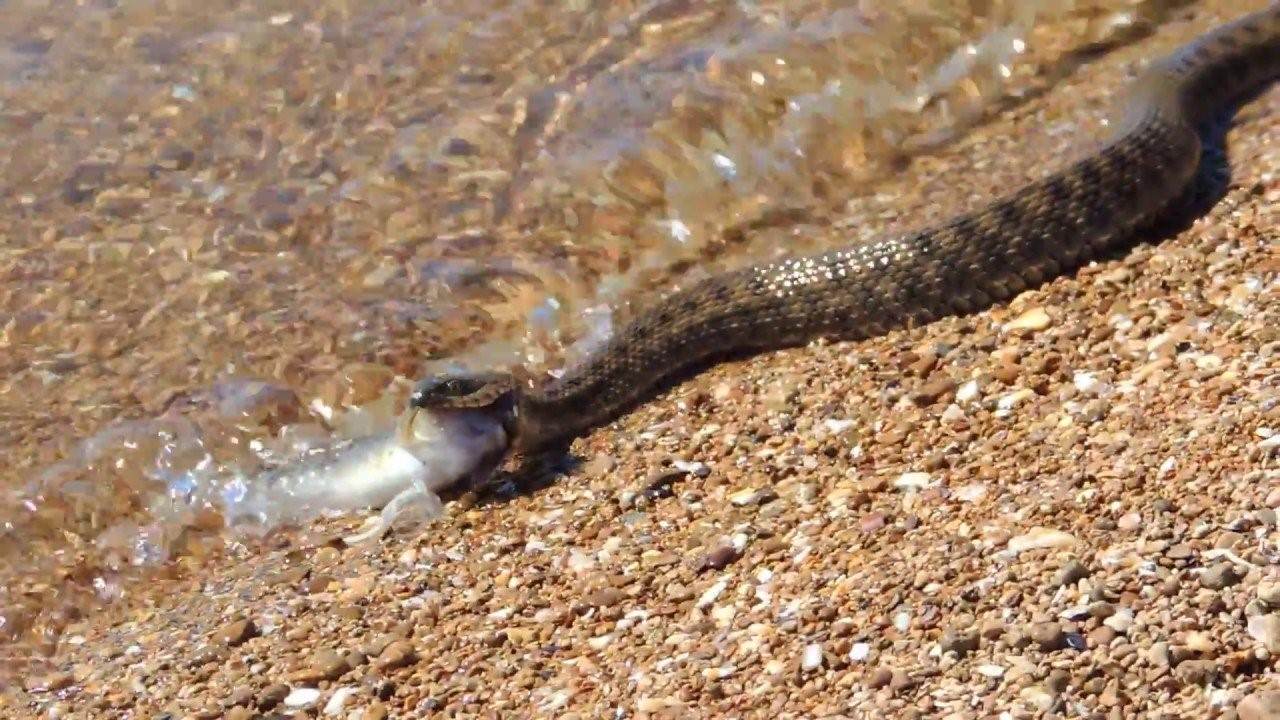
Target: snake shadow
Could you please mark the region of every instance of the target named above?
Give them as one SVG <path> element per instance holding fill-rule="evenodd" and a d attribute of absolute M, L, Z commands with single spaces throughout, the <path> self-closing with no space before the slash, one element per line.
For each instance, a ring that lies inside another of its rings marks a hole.
<path fill-rule="evenodd" d="M 1123 257 L 1141 244 L 1158 244 L 1188 229 L 1196 220 L 1209 212 L 1227 193 L 1233 178 L 1228 149 L 1228 133 L 1234 127 L 1239 109 L 1260 96 L 1268 89 L 1264 87 L 1251 92 L 1203 124 L 1200 130 L 1202 153 L 1195 177 L 1186 190 L 1152 221 L 1138 228 L 1125 239 L 1097 258 L 1098 262 L 1114 261 Z M 483 481 L 466 488 L 454 489 L 449 495 L 475 494 L 475 506 L 501 505 L 523 496 L 533 494 L 551 486 L 561 478 L 572 476 L 582 467 L 584 459 L 570 453 L 570 442 L 546 448 L 537 454 L 515 459 Z M 700 364 L 673 374 L 661 382 L 643 398 L 637 400 L 627 411 L 682 384 L 712 366 L 758 355 L 759 351 L 745 350 L 717 355 Z M 667 490 L 648 486 L 640 491 L 647 494 Z"/>

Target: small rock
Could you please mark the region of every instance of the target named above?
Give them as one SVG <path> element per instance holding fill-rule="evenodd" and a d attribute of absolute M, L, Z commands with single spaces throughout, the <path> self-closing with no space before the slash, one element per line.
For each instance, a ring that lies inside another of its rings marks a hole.
<path fill-rule="evenodd" d="M 1120 608 L 1112 615 L 1106 618 L 1102 621 L 1104 625 L 1113 629 L 1118 633 L 1127 633 L 1132 627 L 1134 623 L 1134 615 L 1133 611 L 1127 608 Z"/>
<path fill-rule="evenodd" d="M 396 640 L 388 645 L 378 656 L 374 664 L 376 668 L 383 671 L 392 670 L 404 667 L 416 661 L 417 657 L 416 652 L 412 644 L 406 640 Z"/>
<path fill-rule="evenodd" d="M 1219 672 L 1216 663 L 1211 660 L 1187 660 L 1177 665 L 1174 671 L 1175 676 L 1186 685 L 1203 686 L 1214 680 Z"/>
<path fill-rule="evenodd" d="M 1055 585 L 1059 587 L 1073 585 L 1080 580 L 1089 576 L 1089 569 L 1076 559 L 1072 559 L 1060 568 L 1055 577 Z"/>
<path fill-rule="evenodd" d="M 323 710 L 323 714 L 328 715 L 341 715 L 346 703 L 357 691 L 354 687 L 341 687 L 336 690 L 325 704 Z"/>
<path fill-rule="evenodd" d="M 290 693 L 290 688 L 286 685 L 279 683 L 269 685 L 258 694 L 257 703 L 258 709 L 264 711 L 270 710 L 280 704 Z"/>
<path fill-rule="evenodd" d="M 944 633 L 940 641 L 940 647 L 943 653 L 953 652 L 962 657 L 967 654 L 976 650 L 979 646 L 979 633 L 975 630 L 969 629 L 967 630 L 949 630 Z"/>
<path fill-rule="evenodd" d="M 611 587 L 607 587 L 591 593 L 586 596 L 585 601 L 588 606 L 599 607 L 609 607 L 620 603 L 626 599 L 626 593 L 616 588 Z"/>
<path fill-rule="evenodd" d="M 223 705 L 228 707 L 239 706 L 243 706 L 248 707 L 252 705 L 256 694 L 255 688 L 245 685 L 241 685 L 232 690 Z"/>
<path fill-rule="evenodd" d="M 214 635 L 216 640 L 229 646 L 239 645 L 258 634 L 258 630 L 252 620 L 242 618 L 233 621 L 218 629 Z"/>
<path fill-rule="evenodd" d="M 1031 330 L 1036 331 L 1045 329 L 1051 325 L 1052 319 L 1043 307 L 1035 307 L 1023 313 L 1011 321 L 1005 324 L 1005 330 Z"/>
<path fill-rule="evenodd" d="M 1159 641 L 1151 645 L 1146 652 L 1146 658 L 1148 663 L 1157 668 L 1169 668 L 1172 664 L 1172 659 L 1169 642 Z"/>
<path fill-rule="evenodd" d="M 873 532 L 884 527 L 886 523 L 886 519 L 883 513 L 879 512 L 873 512 L 862 517 L 859 522 L 859 529 L 863 532 Z"/>
<path fill-rule="evenodd" d="M 73 684 L 74 680 L 69 673 L 56 672 L 51 674 L 30 678 L 24 683 L 24 687 L 30 692 L 55 692 L 66 688 Z"/>
<path fill-rule="evenodd" d="M 823 663 L 823 655 L 821 646 L 817 644 L 810 644 L 805 647 L 802 658 L 801 667 L 804 671 L 809 672 L 813 671 L 821 667 Z"/>
<path fill-rule="evenodd" d="M 1058 650 L 1065 646 L 1066 640 L 1066 635 L 1059 623 L 1053 622 L 1033 623 L 1028 630 L 1028 637 L 1042 649 L 1047 652 Z"/>
<path fill-rule="evenodd" d="M 1042 712 L 1048 712 L 1053 706 L 1055 701 L 1054 694 L 1041 685 L 1030 685 L 1019 691 L 1019 697 L 1025 702 L 1034 707 Z"/>
<path fill-rule="evenodd" d="M 778 496 L 776 492 L 770 488 L 757 489 L 751 488 L 746 488 L 741 490 L 736 491 L 728 496 L 731 503 L 741 507 L 752 505 L 763 505 L 776 499 Z"/>
<path fill-rule="evenodd" d="M 1110 617 L 1116 613 L 1117 609 L 1114 604 L 1103 601 L 1100 601 L 1089 604 L 1087 611 L 1089 616 L 1100 619 L 1104 619 Z"/>
<path fill-rule="evenodd" d="M 695 566 L 698 571 L 715 570 L 720 570 L 728 566 L 740 556 L 739 550 L 732 543 L 724 543 L 702 557 Z"/>
<path fill-rule="evenodd" d="M 848 654 L 848 659 L 853 662 L 864 662 L 870 655 L 871 647 L 868 643 L 862 642 L 853 644 Z"/>
<path fill-rule="evenodd" d="M 1280 720 L 1280 691 L 1260 691 L 1252 693 L 1241 700 L 1237 706 L 1236 710 L 1239 720 Z"/>
<path fill-rule="evenodd" d="M 1105 625 L 1101 625 L 1089 632 L 1087 638 L 1089 647 L 1096 648 L 1103 648 L 1108 647 L 1117 635 L 1115 630 Z"/>
<path fill-rule="evenodd" d="M 931 477 L 929 473 L 921 472 L 905 472 L 898 479 L 894 481 L 894 487 L 903 490 L 919 490 L 928 486 L 931 481 Z"/>
<path fill-rule="evenodd" d="M 1265 606 L 1270 609 L 1280 609 L 1280 581 L 1270 580 L 1265 580 L 1259 583 L 1256 594 L 1259 601 Z"/>
<path fill-rule="evenodd" d="M 1019 553 L 1029 550 L 1047 548 L 1065 548 L 1074 545 L 1077 541 L 1073 535 L 1055 529 L 1042 527 L 1034 527 L 1026 533 L 1009 539 L 1007 546 L 1012 552 Z"/>
<path fill-rule="evenodd" d="M 985 677 L 996 679 L 1003 677 L 1005 673 L 1005 668 L 1002 666 L 991 664 L 979 664 L 975 669 L 977 672 Z"/>
<path fill-rule="evenodd" d="M 1280 653 L 1280 616 L 1270 613 L 1263 615 L 1259 615 L 1249 618 L 1247 628 L 1249 635 L 1256 641 L 1260 643 L 1272 654 Z"/>
<path fill-rule="evenodd" d="M 1064 669 L 1059 668 L 1052 670 L 1046 679 L 1046 685 L 1048 689 L 1056 695 L 1060 694 L 1066 690 L 1070 683 L 1071 677 L 1070 673 Z"/>
<path fill-rule="evenodd" d="M 997 640 L 1003 636 L 1006 630 L 1006 623 L 998 619 L 990 618 L 983 621 L 980 628 L 980 634 L 982 637 L 992 641 Z"/>
<path fill-rule="evenodd" d="M 914 403 L 922 407 L 930 405 L 952 392 L 957 386 L 955 382 L 949 378 L 944 377 L 929 382 L 918 388 L 911 398 Z"/>
<path fill-rule="evenodd" d="M 341 582 L 342 588 L 338 595 L 338 600 L 342 602 L 356 602 L 367 598 L 373 591 L 376 586 L 377 578 L 373 573 L 345 579 Z"/>
<path fill-rule="evenodd" d="M 291 708 L 304 708 L 313 705 L 320 698 L 320 691 L 315 688 L 297 688 L 290 691 L 283 700 L 285 706 Z"/>
<path fill-rule="evenodd" d="M 1142 519 L 1140 513 L 1132 512 L 1121 516 L 1117 521 L 1117 525 L 1118 529 L 1128 532 L 1132 532 L 1142 527 Z"/>
<path fill-rule="evenodd" d="M 866 684 L 869 689 L 876 690 L 883 688 L 889 685 L 893 678 L 893 673 L 890 669 L 882 667 L 878 667 L 867 676 Z"/>
<path fill-rule="evenodd" d="M 309 662 L 318 679 L 333 681 L 350 670 L 346 657 L 330 649 L 323 649 L 314 654 Z"/>
<path fill-rule="evenodd" d="M 1280 486 L 1269 491 L 1264 501 L 1265 507 L 1276 509 L 1280 509 Z"/>
<path fill-rule="evenodd" d="M 1206 633 L 1200 632 L 1191 632 L 1186 636 L 1185 645 L 1187 648 L 1202 655 L 1209 655 L 1217 652 L 1217 647 L 1210 637 Z"/>
<path fill-rule="evenodd" d="M 1236 584 L 1241 580 L 1242 576 L 1232 563 L 1226 562 L 1221 562 L 1207 569 L 1200 577 L 1201 583 L 1204 587 L 1215 590 L 1221 590 Z"/>

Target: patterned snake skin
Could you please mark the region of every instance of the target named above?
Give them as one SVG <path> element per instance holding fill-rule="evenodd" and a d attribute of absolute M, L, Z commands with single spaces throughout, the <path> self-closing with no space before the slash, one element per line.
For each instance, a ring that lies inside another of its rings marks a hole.
<path fill-rule="evenodd" d="M 672 377 L 726 355 L 792 346 L 823 336 L 857 340 L 949 315 L 977 311 L 1093 260 L 1173 204 L 1192 183 L 1200 161 L 1202 125 L 1280 74 L 1280 7 L 1279 3 L 1211 31 L 1148 68 L 1131 88 L 1116 132 L 1096 153 L 979 210 L 934 227 L 824 254 L 764 264 L 710 278 L 654 304 L 584 362 L 539 387 L 525 387 L 506 374 L 429 379 L 420 386 L 411 400 L 412 407 L 458 407 L 490 404 L 502 396 L 515 432 L 513 450 L 527 452 L 569 438 L 624 413 Z"/>

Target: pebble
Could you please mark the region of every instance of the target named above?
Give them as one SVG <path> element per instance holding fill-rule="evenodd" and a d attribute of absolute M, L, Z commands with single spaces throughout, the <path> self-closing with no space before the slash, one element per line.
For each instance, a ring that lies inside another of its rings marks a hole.
<path fill-rule="evenodd" d="M 1243 577 L 1231 562 L 1221 562 L 1210 567 L 1201 574 L 1200 581 L 1204 587 L 1215 590 L 1224 589 L 1238 583 Z"/>
<path fill-rule="evenodd" d="M 1169 667 L 1172 663 L 1170 644 L 1167 642 L 1159 641 L 1154 643 L 1147 649 L 1146 656 L 1148 663 L 1155 667 L 1160 668 Z"/>
<path fill-rule="evenodd" d="M 994 641 L 999 639 L 1005 634 L 1007 627 L 1006 623 L 998 619 L 992 618 L 988 618 L 983 621 L 980 627 L 979 633 L 983 638 Z"/>
<path fill-rule="evenodd" d="M 1260 582 L 1257 588 L 1256 595 L 1259 601 L 1268 608 L 1273 609 L 1280 609 L 1280 581 L 1272 580 L 1265 580 Z"/>
<path fill-rule="evenodd" d="M 739 506 L 762 505 L 778 498 L 777 492 L 770 488 L 764 488 L 760 489 L 750 488 L 744 488 L 729 495 L 729 499 L 732 504 Z"/>
<path fill-rule="evenodd" d="M 283 700 L 285 706 L 291 708 L 302 708 L 309 707 L 317 702 L 321 694 L 319 689 L 302 687 L 293 689 Z"/>
<path fill-rule="evenodd" d="M 412 643 L 406 640 L 396 640 L 388 645 L 378 655 L 374 665 L 379 670 L 386 671 L 401 668 L 411 664 L 417 660 L 417 655 Z"/>
<path fill-rule="evenodd" d="M 804 671 L 809 672 L 813 671 L 819 668 L 823 665 L 823 654 L 821 646 L 817 644 L 809 644 L 804 649 L 801 666 Z"/>
<path fill-rule="evenodd" d="M 1056 622 L 1033 623 L 1028 630 L 1028 635 L 1043 651 L 1050 652 L 1063 648 L 1066 643 L 1066 635 L 1061 625 Z"/>
<path fill-rule="evenodd" d="M 1089 576 L 1088 568 L 1078 560 L 1073 558 L 1066 563 L 1060 568 L 1055 576 L 1054 583 L 1056 586 L 1061 587 L 1074 585 L 1079 581 Z"/>
<path fill-rule="evenodd" d="M 949 630 L 943 634 L 939 644 L 943 653 L 952 652 L 959 656 L 963 656 L 978 649 L 979 645 L 979 633 L 975 629 Z"/>
<path fill-rule="evenodd" d="M 1132 628 L 1135 618 L 1133 611 L 1127 608 L 1120 608 L 1112 615 L 1102 620 L 1103 624 L 1119 633 L 1126 633 Z"/>
<path fill-rule="evenodd" d="M 348 671 L 350 667 L 345 656 L 331 649 L 322 649 L 314 654 L 310 661 L 310 666 L 317 676 L 317 679 L 334 681 Z"/>
<path fill-rule="evenodd" d="M 1280 654 L 1280 616 L 1272 613 L 1250 617 L 1247 624 L 1247 630 L 1250 636 L 1273 654 Z"/>
<path fill-rule="evenodd" d="M 322 711 L 326 715 L 340 715 L 343 711 L 348 700 L 356 694 L 356 688 L 350 687 L 341 687 L 336 689 L 325 704 Z"/>
<path fill-rule="evenodd" d="M 981 392 L 979 384 L 976 380 L 971 380 L 960 385 L 956 390 L 955 399 L 957 403 L 968 403 L 977 400 L 980 396 Z"/>
<path fill-rule="evenodd" d="M 912 395 L 913 402 L 920 406 L 926 406 L 931 405 L 952 392 L 956 387 L 956 383 L 949 378 L 940 378 L 929 382 L 918 388 Z"/>
<path fill-rule="evenodd" d="M 893 678 L 893 673 L 890 669 L 882 667 L 876 667 L 867 677 L 866 684 L 869 689 L 877 690 L 888 686 Z"/>
<path fill-rule="evenodd" d="M 37 676 L 29 679 L 24 683 L 24 687 L 30 692 L 55 692 L 66 688 L 74 684 L 74 678 L 69 673 L 61 672 L 55 672 L 47 675 Z"/>
<path fill-rule="evenodd" d="M 919 490 L 928 486 L 931 481 L 931 477 L 929 473 L 921 472 L 908 472 L 902 474 L 894 483 L 894 487 L 903 490 Z"/>
<path fill-rule="evenodd" d="M 1214 680 L 1218 674 L 1218 669 L 1214 660 L 1187 660 L 1178 664 L 1174 669 L 1175 676 L 1186 685 L 1203 686 Z"/>
<path fill-rule="evenodd" d="M 257 706 L 259 710 L 267 711 L 275 707 L 285 700 L 290 693 L 290 689 L 287 685 L 279 683 L 270 684 L 260 692 L 257 699 Z"/>
<path fill-rule="evenodd" d="M 1055 701 L 1055 695 L 1042 685 L 1030 685 L 1020 690 L 1018 694 L 1020 699 L 1042 712 L 1047 712 L 1052 709 Z"/>
<path fill-rule="evenodd" d="M 1236 706 L 1236 712 L 1239 720 L 1280 720 L 1280 691 L 1269 690 L 1253 692 L 1242 699 Z"/>
<path fill-rule="evenodd" d="M 1042 330 L 1048 327 L 1052 324 L 1052 318 L 1044 308 L 1040 307 L 1036 307 L 1022 313 L 1016 318 L 1010 321 L 1004 326 L 1006 330 L 1030 330 L 1037 331 Z"/>
<path fill-rule="evenodd" d="M 721 544 L 710 552 L 702 556 L 695 566 L 699 571 L 716 570 L 722 570 L 740 557 L 740 550 L 731 543 L 726 542 Z"/>
<path fill-rule="evenodd" d="M 241 618 L 232 621 L 218 629 L 214 634 L 214 638 L 219 642 L 229 646 L 240 645 L 258 634 L 258 630 L 252 620 Z"/>
<path fill-rule="evenodd" d="M 1117 521 L 1117 525 L 1118 529 L 1128 532 L 1132 532 L 1141 528 L 1143 524 L 1141 515 L 1135 512 L 1123 514 Z"/>
<path fill-rule="evenodd" d="M 1066 548 L 1077 544 L 1077 539 L 1073 535 L 1056 529 L 1041 527 L 1035 527 L 1026 533 L 1013 537 L 1008 542 L 1007 546 L 1011 551 L 1018 553 L 1030 550 L 1049 548 Z"/>

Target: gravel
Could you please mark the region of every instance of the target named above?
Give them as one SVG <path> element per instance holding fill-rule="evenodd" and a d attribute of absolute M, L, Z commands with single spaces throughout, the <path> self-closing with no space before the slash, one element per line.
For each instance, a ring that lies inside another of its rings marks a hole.
<path fill-rule="evenodd" d="M 1206 216 L 1160 244 L 1143 245 L 985 312 L 860 343 L 822 343 L 718 366 L 572 445 L 585 463 L 541 488 L 473 503 L 450 502 L 446 517 L 414 533 L 396 532 L 371 549 L 337 542 L 359 519 L 328 520 L 232 558 L 213 557 L 133 590 L 119 603 L 69 623 L 62 647 L 18 688 L 0 692 L 0 713 L 70 717 L 254 717 L 256 713 L 296 711 L 362 720 L 423 715 L 580 718 L 650 716 L 796 717 L 1030 717 L 1049 712 L 1082 717 L 1280 717 L 1271 675 L 1280 642 L 1276 558 L 1280 471 L 1272 438 L 1280 434 L 1280 174 L 1280 92 L 1273 90 L 1242 112 L 1228 138 L 1234 173 L 1225 196 Z M 1239 9 L 1225 0 L 1205 3 L 1145 40 L 1084 64 L 1046 96 L 1021 103 L 935 156 L 923 156 L 880 188 L 905 219 L 957 210 L 1016 183 L 1041 159 L 1068 156 L 1140 58 L 1162 52 Z M 89 167 L 66 192 L 89 194 L 102 179 Z M 161 167 L 180 167 L 192 158 L 179 148 L 162 154 Z M 850 217 L 868 217 L 859 201 L 849 201 Z M 1072 133 L 1048 130 L 1067 119 Z"/>

